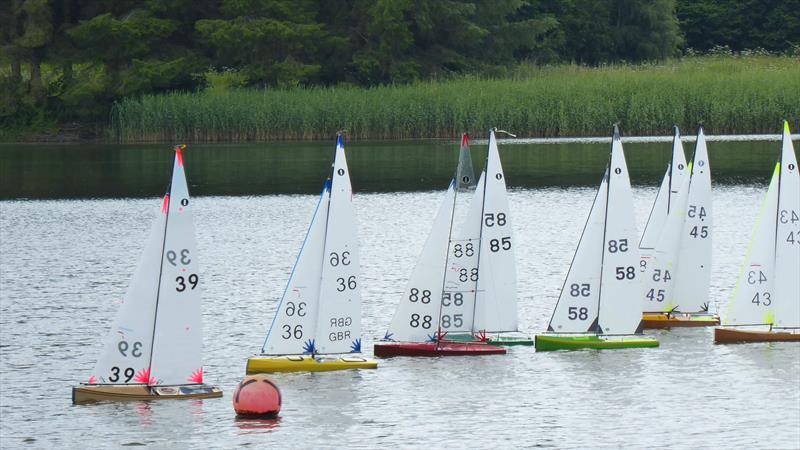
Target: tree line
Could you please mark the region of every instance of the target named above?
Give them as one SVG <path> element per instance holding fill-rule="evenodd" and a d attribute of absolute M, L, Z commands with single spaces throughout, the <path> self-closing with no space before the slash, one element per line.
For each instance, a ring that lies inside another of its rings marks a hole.
<path fill-rule="evenodd" d="M 592 65 L 622 62 L 661 61 L 691 51 L 705 52 L 721 46 L 735 51 L 760 48 L 772 52 L 796 51 L 800 43 L 800 0 L 220 0 L 0 0 L 0 127 L 21 127 L 56 121 L 105 121 L 112 103 L 124 97 L 178 90 L 195 90 L 214 86 L 231 87 L 261 86 L 281 88 L 316 85 L 373 86 L 466 74 L 503 77 L 514 65 L 572 63 Z"/>

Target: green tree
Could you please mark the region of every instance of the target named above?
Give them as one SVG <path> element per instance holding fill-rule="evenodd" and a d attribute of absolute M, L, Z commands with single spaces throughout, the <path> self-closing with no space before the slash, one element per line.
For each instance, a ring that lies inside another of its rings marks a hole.
<path fill-rule="evenodd" d="M 203 40 L 212 50 L 216 67 L 238 68 L 244 72 L 252 84 L 263 84 L 283 86 L 293 86 L 315 81 L 321 69 L 320 60 L 322 50 L 332 45 L 331 37 L 316 20 L 318 2 L 310 0 L 224 0 L 221 7 L 223 19 L 199 19 L 195 25 Z"/>

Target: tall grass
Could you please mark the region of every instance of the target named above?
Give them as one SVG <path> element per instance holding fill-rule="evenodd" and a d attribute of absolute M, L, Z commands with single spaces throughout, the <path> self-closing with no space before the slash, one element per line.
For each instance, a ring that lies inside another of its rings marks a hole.
<path fill-rule="evenodd" d="M 115 105 L 112 115 L 112 133 L 121 142 L 228 142 L 330 138 L 338 129 L 347 129 L 352 139 L 391 139 L 453 137 L 464 131 L 480 131 L 496 126 L 526 137 L 607 135 L 611 124 L 618 121 L 628 135 L 668 134 L 675 123 L 688 131 L 701 122 L 712 134 L 768 132 L 779 132 L 781 119 L 797 120 L 800 116 L 800 60 L 783 57 L 760 56 L 756 57 L 692 57 L 662 65 L 622 65 L 593 68 L 571 65 L 544 67 L 519 67 L 506 79 L 461 78 L 373 88 L 327 88 L 211 90 L 192 93 L 181 92 L 124 99 Z"/>

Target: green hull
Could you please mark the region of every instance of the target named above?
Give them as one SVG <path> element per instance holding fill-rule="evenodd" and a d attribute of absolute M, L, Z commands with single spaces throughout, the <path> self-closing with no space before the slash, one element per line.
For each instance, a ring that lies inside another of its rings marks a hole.
<path fill-rule="evenodd" d="M 485 341 L 488 345 L 507 346 L 530 346 L 534 345 L 534 341 L 532 338 L 525 336 L 496 336 L 492 337 L 487 337 Z M 479 342 L 473 335 L 467 334 L 448 334 L 445 339 L 450 341 L 459 342 Z"/>
<path fill-rule="evenodd" d="M 594 335 L 577 335 L 573 336 L 555 335 L 537 335 L 535 338 L 535 347 L 537 351 L 569 350 L 578 349 L 609 349 L 632 348 L 659 347 L 659 341 L 654 338 L 648 337 L 630 336 L 632 337 L 601 337 Z"/>

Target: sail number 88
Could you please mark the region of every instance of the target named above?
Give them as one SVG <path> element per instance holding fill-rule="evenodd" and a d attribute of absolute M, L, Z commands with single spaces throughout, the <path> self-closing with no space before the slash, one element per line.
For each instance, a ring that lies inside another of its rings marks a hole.
<path fill-rule="evenodd" d="M 421 326 L 426 329 L 431 329 L 431 324 L 432 318 L 429 314 L 422 317 L 422 321 L 420 323 L 420 315 L 415 313 L 411 315 L 411 319 L 409 325 L 414 328 Z"/>

